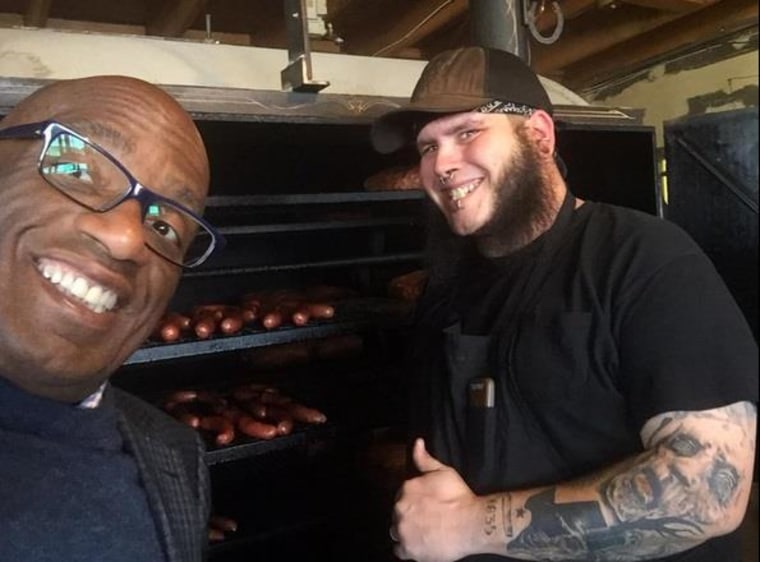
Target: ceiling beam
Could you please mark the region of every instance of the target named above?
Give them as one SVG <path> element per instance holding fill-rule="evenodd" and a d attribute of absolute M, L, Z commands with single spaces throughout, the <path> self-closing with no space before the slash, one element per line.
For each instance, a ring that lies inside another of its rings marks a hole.
<path fill-rule="evenodd" d="M 24 25 L 28 27 L 36 27 L 41 28 L 45 27 L 49 16 L 52 0 L 28 0 L 23 19 Z"/>
<path fill-rule="evenodd" d="M 561 80 L 564 85 L 577 90 L 588 88 L 619 76 L 624 76 L 642 69 L 666 58 L 668 53 L 677 53 L 695 46 L 711 42 L 738 31 L 758 25 L 758 3 L 754 0 L 722 0 L 712 6 L 677 20 L 671 24 L 645 34 L 598 55 L 571 66 L 566 69 Z"/>
<path fill-rule="evenodd" d="M 407 1 L 403 8 L 394 19 L 390 19 L 392 25 L 381 29 L 376 19 L 353 22 L 354 29 L 351 38 L 350 44 L 345 44 L 347 53 L 374 56 L 394 56 L 408 48 L 413 47 L 438 30 L 447 26 L 467 12 L 468 0 L 426 0 L 413 3 Z M 341 35 L 341 29 L 337 28 L 337 33 Z"/>
<path fill-rule="evenodd" d="M 566 27 L 563 33 L 556 42 L 550 45 L 533 44 L 531 48 L 533 66 L 540 74 L 551 75 L 562 68 L 625 42 L 641 34 L 655 29 L 684 16 L 677 14 L 646 10 L 632 6 L 623 6 L 612 12 L 592 14 L 584 18 L 575 27 Z"/>
<path fill-rule="evenodd" d="M 283 0 L 267 0 L 255 2 L 247 0 L 247 7 L 254 15 L 251 27 L 247 30 L 251 38 L 251 44 L 258 47 L 287 49 L 288 42 L 284 10 L 285 6 Z M 224 2 L 217 2 L 219 9 L 223 9 Z"/>
<path fill-rule="evenodd" d="M 576 18 L 584 13 L 596 8 L 597 4 L 597 0 L 566 0 L 559 4 L 562 16 L 566 20 L 570 20 Z M 537 12 L 536 28 L 543 32 L 553 29 L 556 25 L 556 18 L 553 13 L 553 9 L 545 8 L 546 13 Z"/>
<path fill-rule="evenodd" d="M 160 8 L 155 16 L 149 19 L 146 24 L 146 33 L 149 35 L 155 35 L 169 37 L 178 37 L 182 36 L 206 9 L 207 0 L 164 0 Z"/>
<path fill-rule="evenodd" d="M 720 0 L 623 0 L 625 3 L 658 10 L 679 13 L 689 12 L 698 9 L 703 8 L 715 3 Z"/>

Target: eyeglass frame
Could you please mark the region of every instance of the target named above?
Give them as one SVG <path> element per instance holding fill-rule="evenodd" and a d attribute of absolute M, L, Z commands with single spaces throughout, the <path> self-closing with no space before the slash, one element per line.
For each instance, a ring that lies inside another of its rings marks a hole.
<path fill-rule="evenodd" d="M 16 125 L 0 130 L 0 140 L 13 139 L 44 139 L 37 163 L 37 170 L 46 183 L 73 201 L 87 209 L 100 213 L 108 212 L 127 200 L 133 199 L 137 200 L 144 220 L 151 204 L 165 202 L 187 214 L 199 223 L 211 236 L 211 244 L 206 252 L 189 264 L 180 263 L 162 254 L 145 242 L 145 246 L 157 255 L 175 265 L 188 269 L 196 267 L 205 262 L 214 252 L 222 249 L 226 243 L 224 236 L 206 220 L 192 210 L 170 198 L 161 195 L 151 190 L 142 184 L 131 174 L 127 168 L 105 149 L 92 141 L 86 136 L 55 120 L 46 120 L 38 122 Z M 50 181 L 42 171 L 42 163 L 53 139 L 57 136 L 55 128 L 80 139 L 112 163 L 128 179 L 130 189 L 105 208 L 100 209 L 91 207 L 76 199 Z"/>

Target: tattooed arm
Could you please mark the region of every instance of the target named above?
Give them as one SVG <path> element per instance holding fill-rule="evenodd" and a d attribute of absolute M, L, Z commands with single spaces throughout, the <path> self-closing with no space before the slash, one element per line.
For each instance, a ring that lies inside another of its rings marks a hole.
<path fill-rule="evenodd" d="M 578 480 L 538 489 L 504 492 L 481 497 L 475 496 L 454 470 L 438 462 L 425 451 L 423 442 L 415 443 L 414 458 L 423 475 L 404 484 L 394 511 L 394 532 L 400 539 L 395 551 L 399 558 L 439 562 L 455 560 L 469 554 L 489 552 L 527 560 L 557 560 L 632 561 L 659 558 L 694 547 L 707 539 L 734 531 L 742 521 L 750 493 L 755 446 L 756 410 L 753 404 L 741 402 L 729 406 L 698 412 L 672 412 L 655 416 L 645 424 L 640 435 L 646 452 L 597 474 Z"/>

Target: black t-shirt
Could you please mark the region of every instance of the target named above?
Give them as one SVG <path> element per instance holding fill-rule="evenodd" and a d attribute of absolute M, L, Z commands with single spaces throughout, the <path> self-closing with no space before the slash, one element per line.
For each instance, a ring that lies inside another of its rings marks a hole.
<path fill-rule="evenodd" d="M 709 259 L 681 229 L 666 221 L 628 209 L 588 202 L 575 211 L 551 252 L 547 271 L 535 276 L 535 261 L 546 254 L 543 237 L 509 257 L 493 261 L 466 259 L 460 264 L 458 277 L 444 288 L 432 286 L 420 302 L 412 379 L 411 427 L 414 435 L 424 435 L 433 454 L 467 475 L 468 438 L 466 428 L 464 381 L 453 380 L 442 359 L 448 344 L 441 332 L 455 323 L 464 338 L 491 337 L 486 369 L 496 384 L 495 432 L 486 439 L 497 469 L 473 488 L 480 492 L 553 484 L 581 476 L 642 451 L 639 433 L 644 423 L 653 416 L 668 411 L 709 409 L 744 400 L 758 402 L 757 345 L 739 309 Z M 714 544 L 696 549 L 710 554 L 685 553 L 679 560 L 715 560 Z"/>

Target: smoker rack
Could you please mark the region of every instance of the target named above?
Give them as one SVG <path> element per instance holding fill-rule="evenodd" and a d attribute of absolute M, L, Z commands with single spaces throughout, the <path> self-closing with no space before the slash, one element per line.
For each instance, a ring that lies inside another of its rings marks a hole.
<path fill-rule="evenodd" d="M 190 338 L 171 343 L 147 343 L 130 356 L 125 362 L 125 366 L 236 351 L 266 346 L 327 337 L 360 331 L 373 327 L 380 328 L 404 325 L 407 321 L 411 310 L 408 303 L 391 299 L 371 298 L 342 300 L 335 304 L 335 318 L 328 320 L 312 320 L 307 325 L 298 327 L 287 324 L 273 330 L 267 330 L 257 325 L 247 326 L 235 335 L 225 335 L 217 334 L 206 340 Z"/>

